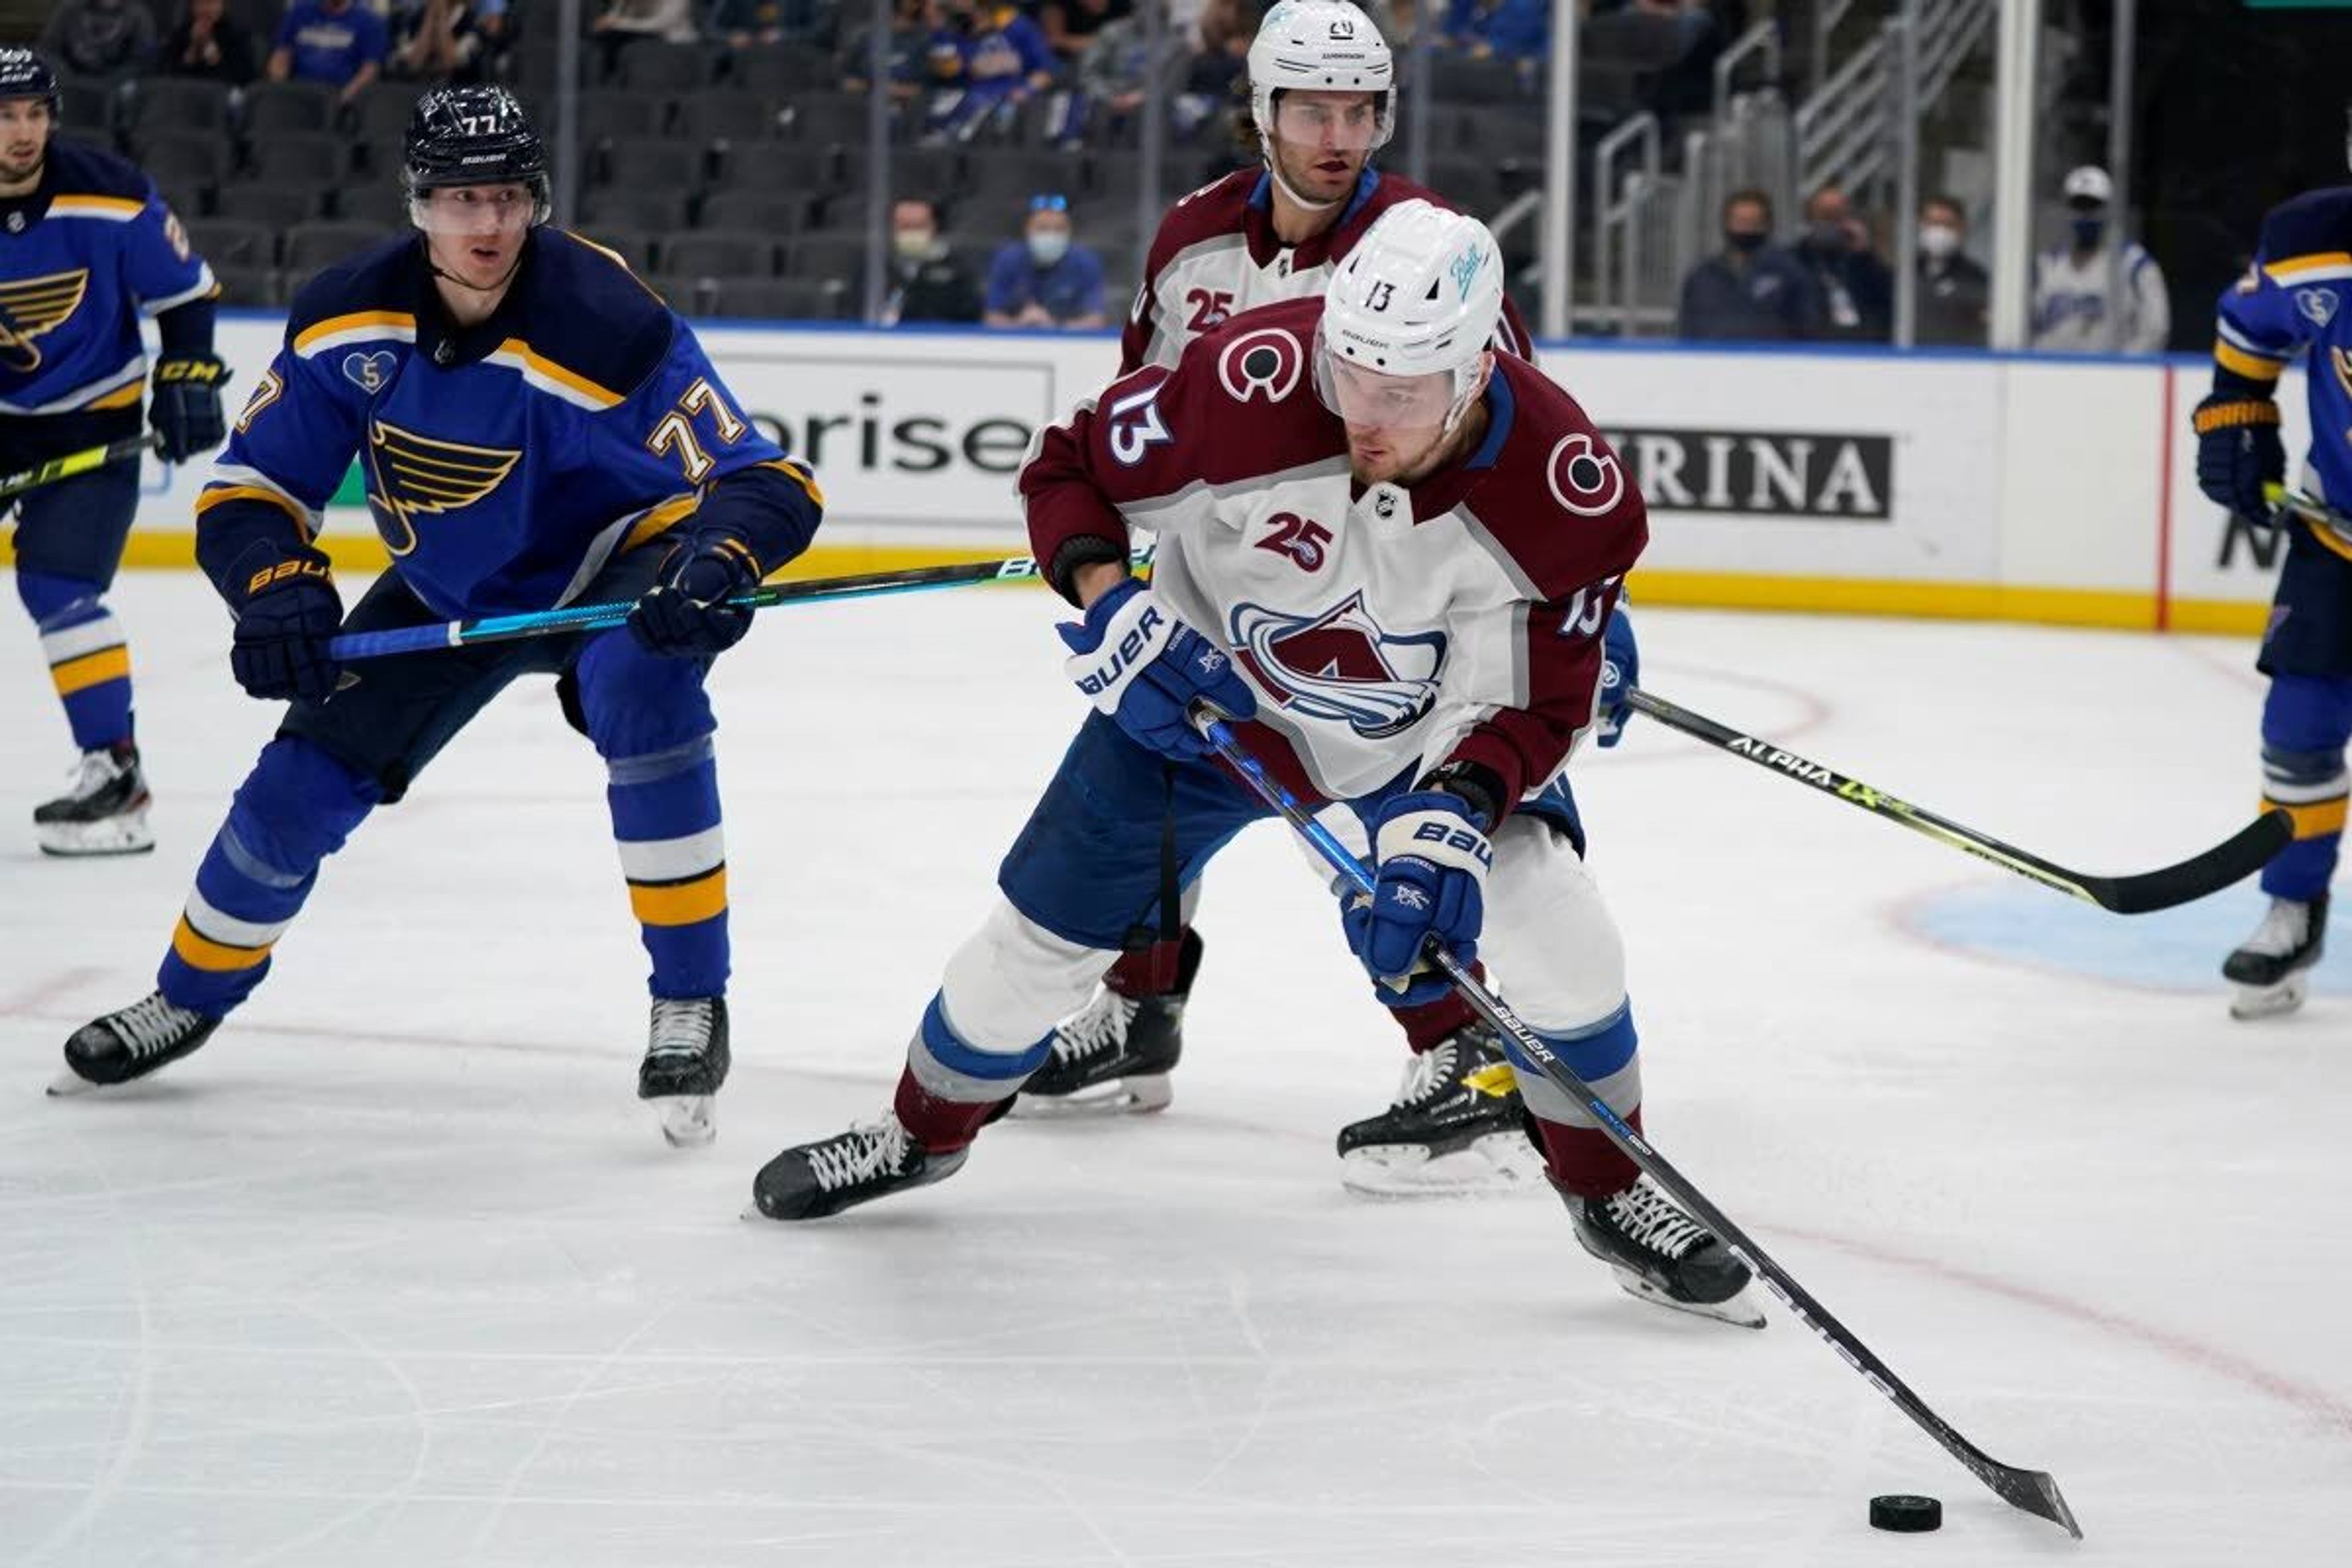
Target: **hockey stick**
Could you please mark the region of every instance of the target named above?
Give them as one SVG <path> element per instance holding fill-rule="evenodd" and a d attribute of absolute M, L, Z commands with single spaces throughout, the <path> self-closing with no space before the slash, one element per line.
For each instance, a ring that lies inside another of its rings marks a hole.
<path fill-rule="evenodd" d="M 160 437 L 152 432 L 144 436 L 131 437 L 53 458 L 30 469 L 0 479 L 0 501 L 6 501 L 24 494 L 138 456 L 160 446 Z"/>
<path fill-rule="evenodd" d="M 2133 875 L 2105 877 L 2068 869 L 1763 741 L 1744 734 L 1641 689 L 1628 688 L 1623 698 L 1631 707 L 1677 731 L 1816 788 L 1837 798 L 2070 896 L 2124 915 L 2146 913 L 2193 901 L 2233 884 L 2261 869 L 2293 838 L 2292 818 L 2284 811 L 2269 810 L 2221 843 L 2171 867 Z"/>
<path fill-rule="evenodd" d="M 2352 542 L 2352 516 L 2304 491 L 2288 489 L 2280 483 L 2268 483 L 2263 486 L 2263 494 L 2273 510 L 2269 517 L 2253 521 L 2272 526 L 2283 526 L 2290 516 L 2299 516 L 2326 527 L 2346 542 Z"/>
<path fill-rule="evenodd" d="M 1873 1385 L 2006 1503 L 2058 1524 L 2079 1541 L 2083 1533 L 2052 1476 L 2000 1463 L 1983 1452 L 1929 1408 L 1891 1369 L 1627 1123 L 1535 1033 L 1441 942 L 1432 940 L 1425 953 L 1476 1013 L 1514 1042 L 1553 1084 L 1589 1110 L 1609 1140 L 1687 1211 L 1701 1219 L 1770 1289 L 1775 1296 Z M 1194 724 L 1223 759 L 1359 892 L 1370 895 L 1374 884 L 1365 867 L 1241 745 L 1229 727 L 1204 703 L 1193 710 Z"/>
<path fill-rule="evenodd" d="M 330 640 L 329 656 L 340 661 L 614 627 L 624 624 L 635 605 L 630 602 L 614 602 L 372 632 L 345 633 Z M 845 599 L 977 584 L 1043 580 L 1035 559 L 1025 555 L 990 561 L 946 564 L 777 584 L 730 599 L 729 604 L 755 610 L 793 603 Z M 1149 565 L 1153 550 L 1148 545 L 1130 553 L 1130 567 Z"/>

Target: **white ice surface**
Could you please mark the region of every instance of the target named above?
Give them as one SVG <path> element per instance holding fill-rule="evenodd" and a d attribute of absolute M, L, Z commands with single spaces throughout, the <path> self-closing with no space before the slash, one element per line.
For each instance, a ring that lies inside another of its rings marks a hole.
<path fill-rule="evenodd" d="M 2142 923 L 2076 906 L 1646 722 L 1578 773 L 1601 871 L 1628 938 L 1656 1142 L 1952 1422 L 1998 1458 L 2055 1472 L 2089 1534 L 2082 1544 L 1999 1503 L 1783 1311 L 1759 1335 L 1640 1307 L 1578 1251 L 1549 1197 L 1382 1205 L 1340 1192 L 1331 1133 L 1386 1100 L 1401 1055 L 1279 827 L 1245 834 L 1208 880 L 1207 954 L 1171 1110 L 1119 1125 L 998 1125 L 949 1184 L 813 1227 L 739 1218 L 763 1159 L 877 1109 L 948 950 L 982 910 L 998 858 L 1078 717 L 1041 595 L 1000 590 L 775 614 L 717 677 L 736 926 L 735 1065 L 711 1150 L 669 1151 L 633 1096 L 644 970 L 605 826 L 598 764 L 541 684 L 510 693 L 331 866 L 260 996 L 196 1058 L 119 1097 L 42 1098 L 71 1026 L 143 994 L 196 860 L 274 714 L 232 689 L 222 613 L 193 576 L 131 575 L 117 595 L 133 639 L 161 850 L 112 864 L 43 861 L 26 819 L 69 757 L 28 631 L 0 689 L 0 1563 L 17 1564 L 1441 1564 L 2329 1563 L 2352 1559 L 2352 986 L 2333 963 L 2303 1016 L 2233 1026 L 2214 966 L 2259 909 L 2252 889 Z M 1651 688 L 2072 865 L 2135 870 L 2215 842 L 2252 814 L 2259 690 L 2244 646 L 2199 639 L 1644 610 Z M 1941 1535 L 1892 1538 L 1864 1526 L 1865 1499 L 1891 1489 L 1941 1496 Z"/>

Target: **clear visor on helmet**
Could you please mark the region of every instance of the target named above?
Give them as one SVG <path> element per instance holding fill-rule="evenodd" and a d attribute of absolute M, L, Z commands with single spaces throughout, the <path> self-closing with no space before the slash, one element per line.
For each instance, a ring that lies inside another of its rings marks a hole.
<path fill-rule="evenodd" d="M 1318 334 L 1315 364 L 1317 391 L 1324 405 L 1350 426 L 1387 429 L 1437 428 L 1448 425 L 1455 399 L 1455 376 L 1446 370 L 1403 376 L 1385 374 L 1333 354 Z"/>
<path fill-rule="evenodd" d="M 413 192 L 408 205 L 414 226 L 430 235 L 457 238 L 519 233 L 542 219 L 544 213 L 544 197 L 531 186 L 519 181 L 490 184 L 434 187 Z"/>
<path fill-rule="evenodd" d="M 1345 153 L 1369 151 L 1380 141 L 1381 94 L 1295 91 L 1285 91 L 1274 105 L 1274 133 L 1278 141 L 1296 147 Z"/>

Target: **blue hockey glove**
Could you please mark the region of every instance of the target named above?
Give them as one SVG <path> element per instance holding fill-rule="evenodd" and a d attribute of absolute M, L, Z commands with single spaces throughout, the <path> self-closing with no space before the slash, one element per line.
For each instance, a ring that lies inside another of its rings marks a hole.
<path fill-rule="evenodd" d="M 220 393 L 229 374 L 222 360 L 210 355 L 161 360 L 154 368 L 149 423 L 162 438 L 161 454 L 167 462 L 181 463 L 220 446 L 226 437 Z"/>
<path fill-rule="evenodd" d="M 1099 597 L 1087 611 L 1082 624 L 1057 626 L 1057 631 L 1073 654 L 1064 667 L 1081 691 L 1138 742 L 1162 755 L 1180 760 L 1205 756 L 1211 750 L 1190 723 L 1187 714 L 1194 702 L 1206 700 L 1237 721 L 1255 715 L 1256 700 L 1224 652 L 1170 612 L 1140 582 L 1130 578 Z"/>
<path fill-rule="evenodd" d="M 667 658 L 711 658 L 731 647 L 748 632 L 753 611 L 725 602 L 757 589 L 763 574 L 747 545 L 730 533 L 699 535 L 679 552 L 679 561 L 665 580 L 640 597 L 625 623 L 635 640 L 649 652 Z"/>
<path fill-rule="evenodd" d="M 1421 790 L 1398 795 L 1384 804 L 1372 827 L 1374 889 L 1369 900 L 1352 894 L 1341 910 L 1348 944 L 1374 978 L 1378 998 L 1391 1007 L 1413 1007 L 1436 1000 L 1451 990 L 1445 976 L 1423 964 L 1423 949 L 1434 935 L 1465 965 L 1475 961 L 1483 919 L 1484 884 L 1492 861 L 1492 848 L 1470 804 L 1447 790 Z"/>
<path fill-rule="evenodd" d="M 2237 515 L 2257 522 L 2268 521 L 2273 514 L 2263 487 L 2283 481 L 2286 460 L 2280 431 L 2280 411 L 2270 396 L 2219 389 L 2198 405 L 2192 422 L 2198 438 L 2197 474 L 2200 489 L 2210 499 Z"/>
<path fill-rule="evenodd" d="M 236 616 L 230 657 L 232 671 L 239 685 L 252 697 L 266 700 L 325 701 L 333 692 L 341 669 L 328 652 L 328 643 L 341 625 L 343 609 L 323 558 L 313 555 L 289 559 L 257 570 L 244 585 L 244 597 L 234 606 Z"/>
<path fill-rule="evenodd" d="M 1595 739 L 1602 749 L 1615 747 L 1633 713 L 1623 694 L 1639 683 L 1639 650 L 1630 617 L 1621 602 L 1605 628 Z"/>

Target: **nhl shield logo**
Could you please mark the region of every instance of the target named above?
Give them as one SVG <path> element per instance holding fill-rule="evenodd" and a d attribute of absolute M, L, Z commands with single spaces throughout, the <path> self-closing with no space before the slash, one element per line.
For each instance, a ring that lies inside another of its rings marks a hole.
<path fill-rule="evenodd" d="M 1234 608 L 1230 622 L 1236 658 L 1286 711 L 1307 718 L 1344 723 L 1366 739 L 1381 739 L 1412 728 L 1436 706 L 1448 643 L 1442 632 L 1402 636 L 1387 632 L 1364 607 L 1360 591 L 1319 615 L 1296 615 L 1245 603 Z"/>
<path fill-rule="evenodd" d="M 2338 300 L 2335 290 L 2314 287 L 2296 290 L 2294 299 L 2299 312 L 2315 325 L 2324 328 L 2328 325 L 2338 307 Z"/>

